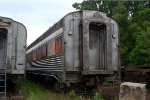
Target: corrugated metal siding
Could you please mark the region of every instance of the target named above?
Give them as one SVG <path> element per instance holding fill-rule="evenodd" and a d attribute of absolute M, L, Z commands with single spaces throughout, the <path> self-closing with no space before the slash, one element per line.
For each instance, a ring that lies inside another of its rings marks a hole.
<path fill-rule="evenodd" d="M 48 68 L 52 70 L 61 70 L 62 68 L 63 63 L 62 65 L 63 61 L 63 56 L 61 55 L 56 55 L 58 56 L 55 55 L 48 58 L 44 59 L 37 61 L 39 60 L 34 61 L 30 64 L 32 64 L 33 67 L 34 65 L 34 68 Z"/>
<path fill-rule="evenodd" d="M 55 39 L 55 54 L 58 55 L 62 53 L 62 37 L 59 37 Z"/>

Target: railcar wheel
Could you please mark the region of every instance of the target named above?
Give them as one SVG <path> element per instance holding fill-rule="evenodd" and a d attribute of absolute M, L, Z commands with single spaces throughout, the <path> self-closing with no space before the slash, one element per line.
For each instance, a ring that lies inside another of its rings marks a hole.
<path fill-rule="evenodd" d="M 59 92 L 60 90 L 60 84 L 57 80 L 54 85 L 54 87 L 55 91 Z"/>

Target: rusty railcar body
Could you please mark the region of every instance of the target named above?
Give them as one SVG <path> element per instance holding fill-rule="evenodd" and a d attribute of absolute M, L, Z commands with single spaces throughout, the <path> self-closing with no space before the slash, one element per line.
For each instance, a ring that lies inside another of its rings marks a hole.
<path fill-rule="evenodd" d="M 88 82 L 92 80 L 87 80 L 89 79 L 94 79 L 94 83 L 96 78 L 97 79 L 98 79 L 104 75 L 111 75 L 117 72 L 119 72 L 119 43 L 118 41 L 119 37 L 118 30 L 118 26 L 116 22 L 111 18 L 107 17 L 105 13 L 96 11 L 92 11 L 84 10 L 85 11 L 81 11 L 73 12 L 68 14 L 50 28 L 30 45 L 28 46 L 26 54 L 27 56 L 27 73 L 37 74 L 42 75 L 49 77 L 53 77 L 55 79 L 59 81 L 59 83 L 64 83 L 68 85 L 68 86 L 73 83 L 77 83 L 84 80 Z"/>

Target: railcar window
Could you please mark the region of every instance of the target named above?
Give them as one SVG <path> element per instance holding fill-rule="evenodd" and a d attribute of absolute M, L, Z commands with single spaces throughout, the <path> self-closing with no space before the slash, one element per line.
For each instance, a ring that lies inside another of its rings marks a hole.
<path fill-rule="evenodd" d="M 62 36 L 61 36 L 55 39 L 55 54 L 58 55 L 62 53 Z"/>
<path fill-rule="evenodd" d="M 3 47 L 3 41 L 4 40 L 0 39 L 0 49 L 4 48 Z"/>
<path fill-rule="evenodd" d="M 5 39 L 7 36 L 7 30 L 3 28 L 0 28 L 0 37 L 1 39 Z"/>
<path fill-rule="evenodd" d="M 42 54 L 42 58 L 46 58 L 46 45 L 44 44 L 41 48 Z"/>
<path fill-rule="evenodd" d="M 102 32 L 105 27 L 105 25 L 104 24 L 92 22 L 91 24 L 90 22 L 89 29 L 89 48 L 91 49 L 99 46 L 99 40 L 104 37 L 101 36 L 103 35 L 99 33 L 103 33 Z"/>

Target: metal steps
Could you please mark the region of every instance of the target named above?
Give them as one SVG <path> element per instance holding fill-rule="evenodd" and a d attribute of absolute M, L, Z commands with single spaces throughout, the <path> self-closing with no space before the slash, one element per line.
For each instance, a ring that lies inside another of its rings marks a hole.
<path fill-rule="evenodd" d="M 4 68 L 0 68 L 0 100 L 6 100 L 6 69 Z"/>

